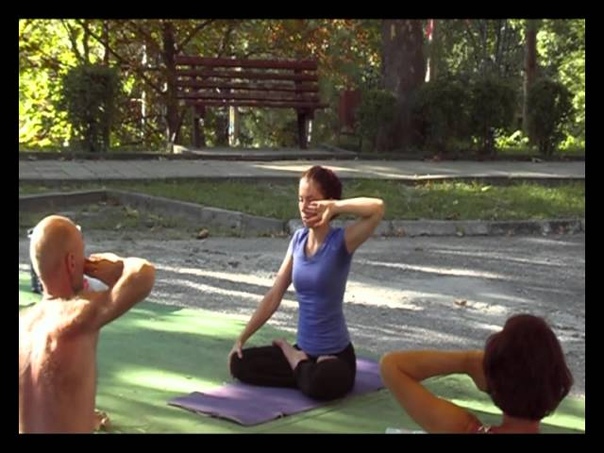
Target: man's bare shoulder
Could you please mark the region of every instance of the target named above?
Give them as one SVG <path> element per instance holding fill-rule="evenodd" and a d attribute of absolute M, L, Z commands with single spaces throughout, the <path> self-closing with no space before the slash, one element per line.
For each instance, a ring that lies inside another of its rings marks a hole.
<path fill-rule="evenodd" d="M 20 333 L 30 332 L 38 328 L 42 328 L 48 332 L 58 336 L 80 333 L 84 333 L 92 329 L 95 325 L 94 321 L 97 315 L 100 300 L 103 296 L 102 294 L 90 292 L 83 292 L 82 294 L 70 299 L 49 299 L 40 301 L 36 305 L 20 310 L 19 317 Z"/>
<path fill-rule="evenodd" d="M 43 310 L 40 304 L 38 302 L 34 305 L 19 309 L 19 327 L 20 333 L 29 330 L 32 324 L 35 324 L 36 320 L 40 319 L 43 315 Z"/>

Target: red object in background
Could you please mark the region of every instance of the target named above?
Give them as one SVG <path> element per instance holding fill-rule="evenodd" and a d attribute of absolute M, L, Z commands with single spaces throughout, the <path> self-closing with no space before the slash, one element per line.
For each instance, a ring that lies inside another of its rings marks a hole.
<path fill-rule="evenodd" d="M 431 41 L 434 28 L 434 19 L 429 19 L 425 30 L 426 38 Z"/>
<path fill-rule="evenodd" d="M 357 89 L 352 90 L 348 89 L 341 91 L 340 96 L 338 110 L 341 133 L 351 133 L 355 131 L 356 127 L 356 117 L 357 111 L 360 105 L 361 97 L 361 92 Z"/>

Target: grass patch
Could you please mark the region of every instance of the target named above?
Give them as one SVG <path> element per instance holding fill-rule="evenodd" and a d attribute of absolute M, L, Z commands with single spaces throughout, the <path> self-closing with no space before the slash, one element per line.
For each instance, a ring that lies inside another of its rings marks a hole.
<path fill-rule="evenodd" d="M 414 220 L 418 219 L 441 220 L 517 220 L 583 218 L 585 214 L 585 182 L 576 182 L 551 186 L 529 183 L 521 183 L 502 186 L 489 185 L 481 182 L 429 182 L 411 186 L 403 182 L 383 180 L 346 180 L 344 187 L 344 197 L 369 196 L 381 197 L 387 204 L 385 219 Z M 114 183 L 66 183 L 59 186 L 43 186 L 20 183 L 19 195 L 49 192 L 103 189 L 117 189 L 143 193 L 271 218 L 286 220 L 298 218 L 297 199 L 297 185 L 290 182 L 247 182 L 234 180 L 206 181 L 192 181 L 118 182 Z"/>
<path fill-rule="evenodd" d="M 157 234 L 164 238 L 178 239 L 194 237 L 200 230 L 199 226 L 186 221 L 186 219 L 157 214 L 143 210 L 136 209 L 130 206 L 110 204 L 102 202 L 71 207 L 68 211 L 62 210 L 58 212 L 65 215 L 81 226 L 82 230 L 86 232 L 91 230 L 108 231 L 127 235 L 135 231 L 142 231 L 148 234 Z M 58 213 L 52 206 L 45 210 L 36 212 L 19 211 L 19 236 L 23 237 L 27 234 L 27 230 L 38 223 L 45 216 Z M 226 235 L 222 231 L 220 235 Z"/>

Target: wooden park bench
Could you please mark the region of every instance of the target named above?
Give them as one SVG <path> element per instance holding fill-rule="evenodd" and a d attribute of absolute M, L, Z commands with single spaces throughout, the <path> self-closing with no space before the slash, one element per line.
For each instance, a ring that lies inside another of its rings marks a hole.
<path fill-rule="evenodd" d="M 199 120 L 205 117 L 207 107 L 289 108 L 296 110 L 297 118 L 299 147 L 306 150 L 308 139 L 308 122 L 314 118 L 314 111 L 328 106 L 320 101 L 317 70 L 318 66 L 316 60 L 289 60 L 212 58 L 196 56 L 178 55 L 176 59 L 176 83 L 177 97 L 193 109 L 193 146 L 200 147 Z"/>

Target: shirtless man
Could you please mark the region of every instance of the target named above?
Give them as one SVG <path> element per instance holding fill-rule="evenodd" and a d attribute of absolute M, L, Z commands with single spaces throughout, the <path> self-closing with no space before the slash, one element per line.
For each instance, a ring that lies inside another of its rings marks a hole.
<path fill-rule="evenodd" d="M 155 267 L 146 260 L 133 257 L 123 258 L 111 253 L 94 254 L 86 258 L 84 251 L 84 242 L 80 231 L 72 221 L 62 216 L 52 215 L 43 219 L 34 229 L 30 238 L 30 257 L 35 271 L 42 283 L 43 289 L 42 301 L 19 314 L 19 433 L 93 433 L 98 423 L 95 407 L 97 370 L 96 355 L 99 332 L 102 327 L 123 314 L 150 294 L 155 280 Z M 84 290 L 84 274 L 99 280 L 109 287 L 107 291 L 93 292 Z"/>

